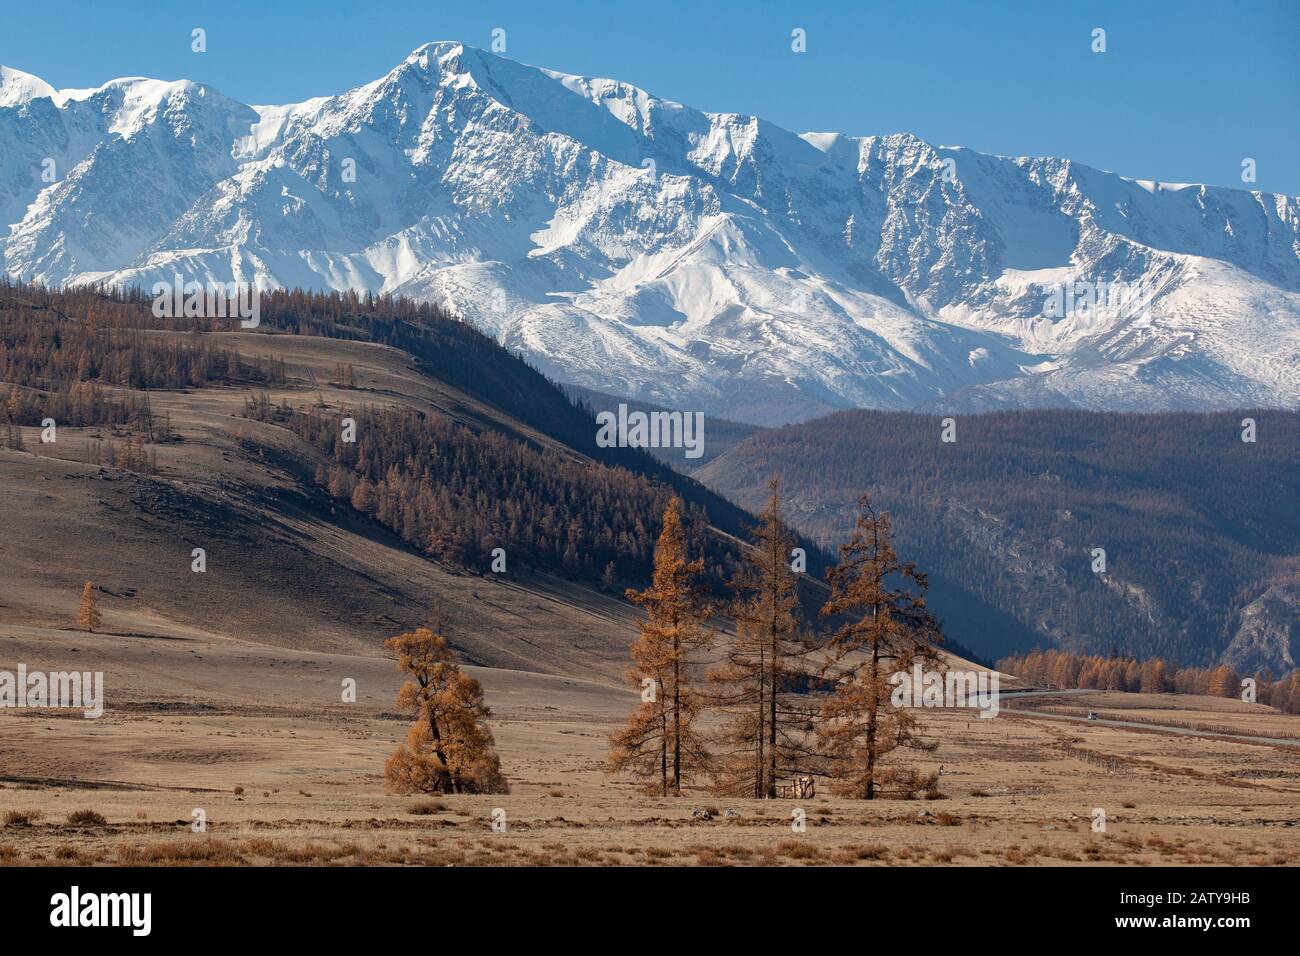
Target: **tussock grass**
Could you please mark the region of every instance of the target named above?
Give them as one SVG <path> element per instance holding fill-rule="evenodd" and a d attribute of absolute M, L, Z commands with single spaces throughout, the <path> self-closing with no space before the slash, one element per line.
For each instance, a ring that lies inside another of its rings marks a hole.
<path fill-rule="evenodd" d="M 107 820 L 103 815 L 91 809 L 82 809 L 73 812 L 67 816 L 68 824 L 86 826 L 103 826 L 107 825 Z"/>
<path fill-rule="evenodd" d="M 25 810 L 11 810 L 5 813 L 3 820 L 5 827 L 22 827 L 29 826 L 43 819 L 44 813 L 37 809 L 29 809 Z"/>
<path fill-rule="evenodd" d="M 118 863 L 125 865 L 188 865 L 192 864 L 233 865 L 244 864 L 249 862 L 232 843 L 217 839 L 197 839 L 192 841 L 183 839 L 148 845 L 124 845 L 118 849 Z"/>

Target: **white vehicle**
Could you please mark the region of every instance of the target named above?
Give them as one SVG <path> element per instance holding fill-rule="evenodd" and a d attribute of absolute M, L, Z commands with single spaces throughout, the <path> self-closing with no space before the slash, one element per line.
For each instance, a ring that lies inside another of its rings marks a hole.
<path fill-rule="evenodd" d="M 1097 713 L 1090 711 L 1087 715 L 1087 720 L 1094 721 L 1099 719 Z"/>

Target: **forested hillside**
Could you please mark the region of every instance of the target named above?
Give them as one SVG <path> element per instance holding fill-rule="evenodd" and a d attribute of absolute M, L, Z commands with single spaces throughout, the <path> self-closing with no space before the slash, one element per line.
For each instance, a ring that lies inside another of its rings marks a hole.
<path fill-rule="evenodd" d="M 729 502 L 639 449 L 598 447 L 595 423 L 548 378 L 477 330 L 428 303 L 368 295 L 277 290 L 260 297 L 260 324 L 247 335 L 286 334 L 328 337 L 383 344 L 410 354 L 424 373 L 494 406 L 510 418 L 532 427 L 580 453 L 668 484 L 688 503 L 705 508 L 717 528 L 739 534 L 750 519 Z M 201 331 L 238 328 L 237 321 L 155 317 L 151 310 L 152 300 L 140 290 L 71 289 L 62 291 L 0 278 L 0 382 L 32 386 L 56 396 L 87 380 L 137 389 L 194 387 L 206 384 L 247 385 L 284 384 L 283 361 L 249 361 L 237 350 L 206 343 Z M 181 340 L 155 332 L 190 332 Z M 28 401 L 23 414 L 31 418 Z"/>
<path fill-rule="evenodd" d="M 142 291 L 84 288 L 59 291 L 8 280 L 0 282 L 0 425 L 37 425 L 48 416 L 69 427 L 105 425 L 119 430 L 130 454 L 117 454 L 109 441 L 109 464 L 150 462 L 140 443 L 166 439 L 171 426 L 152 411 L 150 390 L 222 386 L 248 390 L 247 415 L 287 426 L 337 461 L 319 483 L 436 560 L 483 571 L 490 548 L 505 547 L 516 563 L 618 587 L 646 575 L 664 504 L 675 493 L 687 504 L 693 545 L 708 557 L 708 572 L 715 582 L 723 578 L 753 517 L 640 449 L 598 447 L 590 409 L 574 404 L 555 383 L 481 333 L 429 304 L 350 293 L 269 292 L 260 298 L 258 327 L 223 339 L 263 343 L 267 336 L 310 336 L 386 345 L 405 354 L 419 372 L 499 411 L 490 429 L 472 429 L 438 416 L 380 407 L 383 395 L 361 394 L 352 413 L 361 425 L 358 444 L 336 443 L 339 416 L 315 409 L 319 379 L 294 372 L 281 357 L 260 358 L 213 341 L 215 332 L 238 329 L 237 320 L 157 317 Z M 351 390 L 353 370 L 340 365 L 331 384 Z M 826 558 L 806 542 L 810 571 L 819 575 Z M 88 447 L 86 461 L 104 462 L 101 446 Z M 284 393 L 273 406 L 260 391 L 266 387 Z M 544 448 L 535 435 L 554 440 Z"/>
<path fill-rule="evenodd" d="M 615 587 L 618 582 L 641 580 L 653 555 L 656 521 L 673 494 L 668 486 L 648 481 L 628 470 L 580 460 L 550 449 L 539 449 L 499 433 L 479 433 L 452 422 L 411 411 L 367 408 L 343 410 L 356 421 L 357 441 L 342 441 L 341 416 L 250 399 L 245 414 L 254 419 L 284 425 L 325 453 L 335 464 L 317 468 L 314 480 L 331 495 L 399 534 L 409 544 L 437 559 L 468 568 L 487 569 L 493 549 L 502 548 L 509 561 L 553 569 Z M 693 553 L 708 555 L 708 572 L 720 581 L 735 549 L 710 531 L 703 507 L 691 508 L 688 534 Z"/>
<path fill-rule="evenodd" d="M 148 434 L 156 427 L 145 389 L 196 387 L 208 384 L 283 384 L 285 377 L 282 361 L 248 361 L 236 350 L 218 347 L 196 335 L 182 339 L 151 334 L 150 330 L 176 324 L 156 321 L 138 297 L 104 294 L 88 289 L 57 292 L 0 278 L 0 382 L 9 385 L 0 415 L 7 424 L 37 425 L 47 416 L 64 425 L 135 425 Z"/>
<path fill-rule="evenodd" d="M 1026 639 L 1081 651 L 1111 651 L 1197 664 L 1227 660 L 1245 670 L 1269 666 L 1276 674 L 1295 665 L 1295 622 L 1263 611 L 1288 606 L 1300 569 L 1300 416 L 1290 411 L 1142 415 L 1054 411 L 999 413 L 955 418 L 953 442 L 942 442 L 943 422 L 938 416 L 855 411 L 756 434 L 700 471 L 700 478 L 741 504 L 755 507 L 768 474 L 783 476 L 792 522 L 825 546 L 846 533 L 851 495 L 866 489 L 895 516 L 901 550 L 1015 622 L 1012 630 L 956 613 L 961 595 L 935 595 L 935 607 L 951 622 L 950 633 L 980 652 L 998 656 Z M 1242 441 L 1244 417 L 1256 421 L 1255 442 Z M 1096 571 L 1094 549 L 1105 549 L 1105 572 Z"/>

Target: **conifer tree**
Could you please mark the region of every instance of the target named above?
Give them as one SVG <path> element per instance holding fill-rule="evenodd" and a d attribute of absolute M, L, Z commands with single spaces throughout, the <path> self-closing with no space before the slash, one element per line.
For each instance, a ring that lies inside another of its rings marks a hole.
<path fill-rule="evenodd" d="M 795 538 L 781 515 L 781 482 L 775 477 L 769 483 L 769 500 L 753 533 L 752 545 L 742 552 L 742 563 L 731 582 L 731 615 L 737 628 L 720 664 L 708 672 L 712 701 L 726 715 L 718 738 L 714 786 L 719 793 L 764 798 L 776 797 L 778 775 L 798 772 L 807 749 L 803 740 L 810 713 L 798 704 L 791 684 L 806 677 L 804 662 L 805 647 L 798 641 L 798 577 L 790 565 Z"/>
<path fill-rule="evenodd" d="M 93 586 L 90 581 L 85 581 L 76 617 L 77 628 L 93 633 L 101 624 L 101 620 L 98 610 Z"/>
<path fill-rule="evenodd" d="M 1212 696 L 1228 698 L 1238 697 L 1240 690 L 1240 678 L 1233 670 L 1225 665 L 1219 665 L 1211 671 L 1207 689 L 1207 693 Z"/>
<path fill-rule="evenodd" d="M 612 736 L 608 765 L 609 772 L 627 771 L 658 782 L 649 789 L 664 796 L 680 796 L 684 778 L 708 770 L 708 752 L 693 726 L 704 703 L 690 676 L 690 654 L 707 647 L 712 637 L 704 625 L 710 613 L 696 578 L 703 568 L 703 559 L 687 560 L 680 499 L 673 498 L 663 513 L 663 527 L 655 547 L 652 584 L 643 591 L 627 590 L 627 598 L 645 609 L 645 618 L 638 622 L 639 635 L 631 650 L 633 666 L 628 673 L 629 682 L 642 692 L 642 703 L 630 716 L 626 727 Z"/>
<path fill-rule="evenodd" d="M 491 712 L 484 702 L 481 684 L 457 667 L 443 635 L 424 627 L 387 640 L 384 646 L 397 654 L 397 667 L 411 678 L 400 690 L 396 704 L 417 716 L 404 745 L 398 747 L 385 763 L 385 776 L 394 792 L 479 793 L 508 792 L 508 786 L 502 774 L 493 736 L 485 723 Z"/>
<path fill-rule="evenodd" d="M 893 547 L 889 515 L 876 511 L 865 493 L 858 502 L 859 515 L 850 541 L 840 548 L 840 562 L 826 573 L 832 592 L 821 612 L 824 617 L 844 619 L 829 641 L 830 657 L 822 672 L 836 681 L 836 688 L 823 706 L 817 736 L 837 793 L 873 800 L 885 782 L 903 776 L 886 773 L 880 764 L 886 755 L 899 746 L 924 746 L 916 734 L 917 720 L 909 708 L 892 706 L 892 672 L 909 670 L 918 659 L 925 667 L 938 659 L 931 646 L 943 641 L 939 625 L 926 606 L 927 577 L 911 563 L 901 563 Z"/>
<path fill-rule="evenodd" d="M 1141 674 L 1141 692 L 1146 693 L 1161 693 L 1166 690 L 1168 681 L 1167 674 L 1167 668 L 1162 660 L 1156 658 L 1147 661 L 1142 665 Z"/>

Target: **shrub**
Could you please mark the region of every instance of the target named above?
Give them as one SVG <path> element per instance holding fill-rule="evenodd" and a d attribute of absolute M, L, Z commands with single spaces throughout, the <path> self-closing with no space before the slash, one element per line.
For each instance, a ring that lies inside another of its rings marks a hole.
<path fill-rule="evenodd" d="M 106 818 L 94 810 L 88 809 L 83 809 L 75 811 L 69 815 L 67 819 L 69 824 L 77 825 L 98 826 L 103 826 L 107 824 Z"/>

